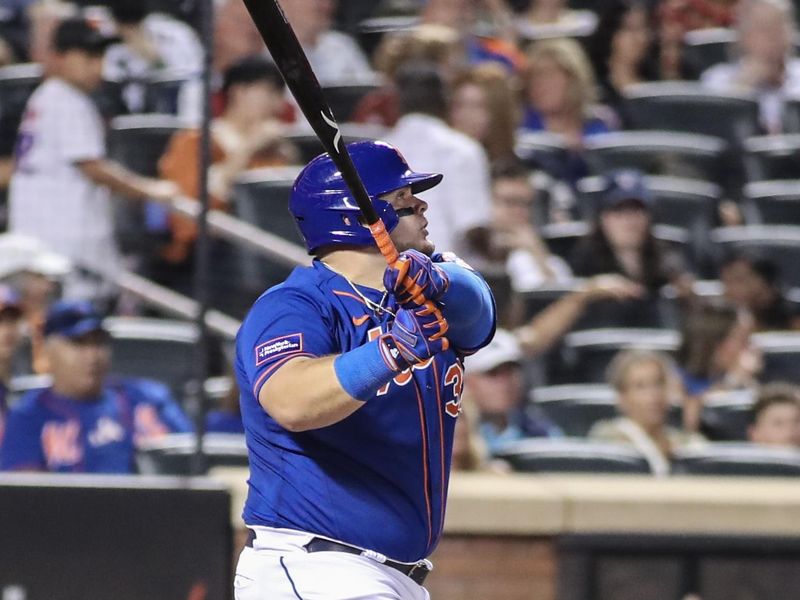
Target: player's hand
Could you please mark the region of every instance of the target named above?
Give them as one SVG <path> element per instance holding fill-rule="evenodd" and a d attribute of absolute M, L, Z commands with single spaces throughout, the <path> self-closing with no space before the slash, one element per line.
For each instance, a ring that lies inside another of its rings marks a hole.
<path fill-rule="evenodd" d="M 385 269 L 383 280 L 385 288 L 394 294 L 397 301 L 403 308 L 414 308 L 425 304 L 429 300 L 435 303 L 443 296 L 449 285 L 449 279 L 445 271 L 433 263 L 429 257 L 415 250 L 408 250 L 400 254 L 398 260 Z"/>
<path fill-rule="evenodd" d="M 383 349 L 393 361 L 397 371 L 402 371 L 413 365 L 424 361 L 432 356 L 449 348 L 449 342 L 445 335 L 449 326 L 439 309 L 430 304 L 412 309 L 400 308 L 397 313 L 389 331 L 380 338 L 383 345 Z"/>

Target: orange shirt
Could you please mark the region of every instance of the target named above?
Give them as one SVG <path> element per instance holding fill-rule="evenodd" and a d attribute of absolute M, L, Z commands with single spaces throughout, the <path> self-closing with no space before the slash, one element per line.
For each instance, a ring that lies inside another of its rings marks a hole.
<path fill-rule="evenodd" d="M 186 196 L 192 199 L 197 199 L 199 192 L 199 160 L 201 135 L 198 129 L 180 131 L 173 135 L 164 154 L 159 162 L 159 173 L 162 178 L 175 182 Z M 160 252 L 162 258 L 168 262 L 176 264 L 184 262 L 192 251 L 193 243 L 197 236 L 197 224 L 193 219 L 172 212 L 169 217 L 169 225 L 171 233 L 171 240 Z M 248 169 L 287 165 L 287 161 L 278 149 L 255 153 L 247 165 Z M 211 149 L 211 164 L 219 163 L 227 159 L 227 154 L 221 144 L 216 140 L 212 130 Z M 210 209 L 227 210 L 228 200 L 210 195 L 209 204 Z"/>

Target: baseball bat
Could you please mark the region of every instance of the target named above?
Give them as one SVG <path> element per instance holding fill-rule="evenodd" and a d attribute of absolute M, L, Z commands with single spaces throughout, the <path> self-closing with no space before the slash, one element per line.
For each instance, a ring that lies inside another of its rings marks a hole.
<path fill-rule="evenodd" d="M 320 85 L 294 32 L 287 20 L 277 0 L 243 0 L 252 18 L 286 83 L 301 110 L 329 155 L 340 171 L 353 196 L 378 247 L 388 264 L 393 265 L 398 258 L 398 252 L 383 222 L 375 211 L 370 198 L 345 146 L 339 126 L 325 98 Z"/>

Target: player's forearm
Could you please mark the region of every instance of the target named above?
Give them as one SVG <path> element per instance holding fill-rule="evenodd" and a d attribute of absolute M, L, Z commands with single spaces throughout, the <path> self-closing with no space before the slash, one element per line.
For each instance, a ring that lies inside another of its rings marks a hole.
<path fill-rule="evenodd" d="M 259 401 L 263 409 L 283 427 L 289 431 L 298 432 L 321 428 L 334 424 L 349 416 L 365 404 L 353 398 L 342 388 L 334 368 L 334 356 L 321 358 L 298 358 L 289 362 L 280 368 L 264 385 L 259 392 Z"/>
<path fill-rule="evenodd" d="M 86 176 L 97 184 L 107 186 L 113 193 L 134 199 L 144 199 L 150 197 L 154 180 L 137 174 L 133 172 L 116 162 L 102 159 L 79 162 L 78 166 Z"/>
<path fill-rule="evenodd" d="M 444 262 L 436 264 L 447 272 L 449 279 L 449 287 L 440 301 L 441 310 L 449 325 L 447 336 L 456 348 L 463 350 L 471 350 L 481 345 L 491 333 L 495 322 L 495 306 L 491 292 L 487 284 L 477 273 L 455 263 Z"/>

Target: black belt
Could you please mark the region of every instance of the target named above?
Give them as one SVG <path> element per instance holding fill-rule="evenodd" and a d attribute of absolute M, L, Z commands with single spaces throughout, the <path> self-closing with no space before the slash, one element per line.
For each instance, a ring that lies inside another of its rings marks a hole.
<path fill-rule="evenodd" d="M 317 537 L 315 537 L 304 547 L 308 553 L 318 552 L 341 552 L 358 555 L 363 555 L 375 558 L 375 561 L 390 567 L 402 573 L 410 578 L 421 586 L 432 568 L 430 562 L 425 560 L 414 563 L 404 563 L 395 561 L 388 559 L 382 560 L 376 558 L 377 554 L 366 551 L 356 547 L 332 541 Z M 253 542 L 256 537 L 254 530 L 249 530 L 246 546 L 253 547 Z"/>

